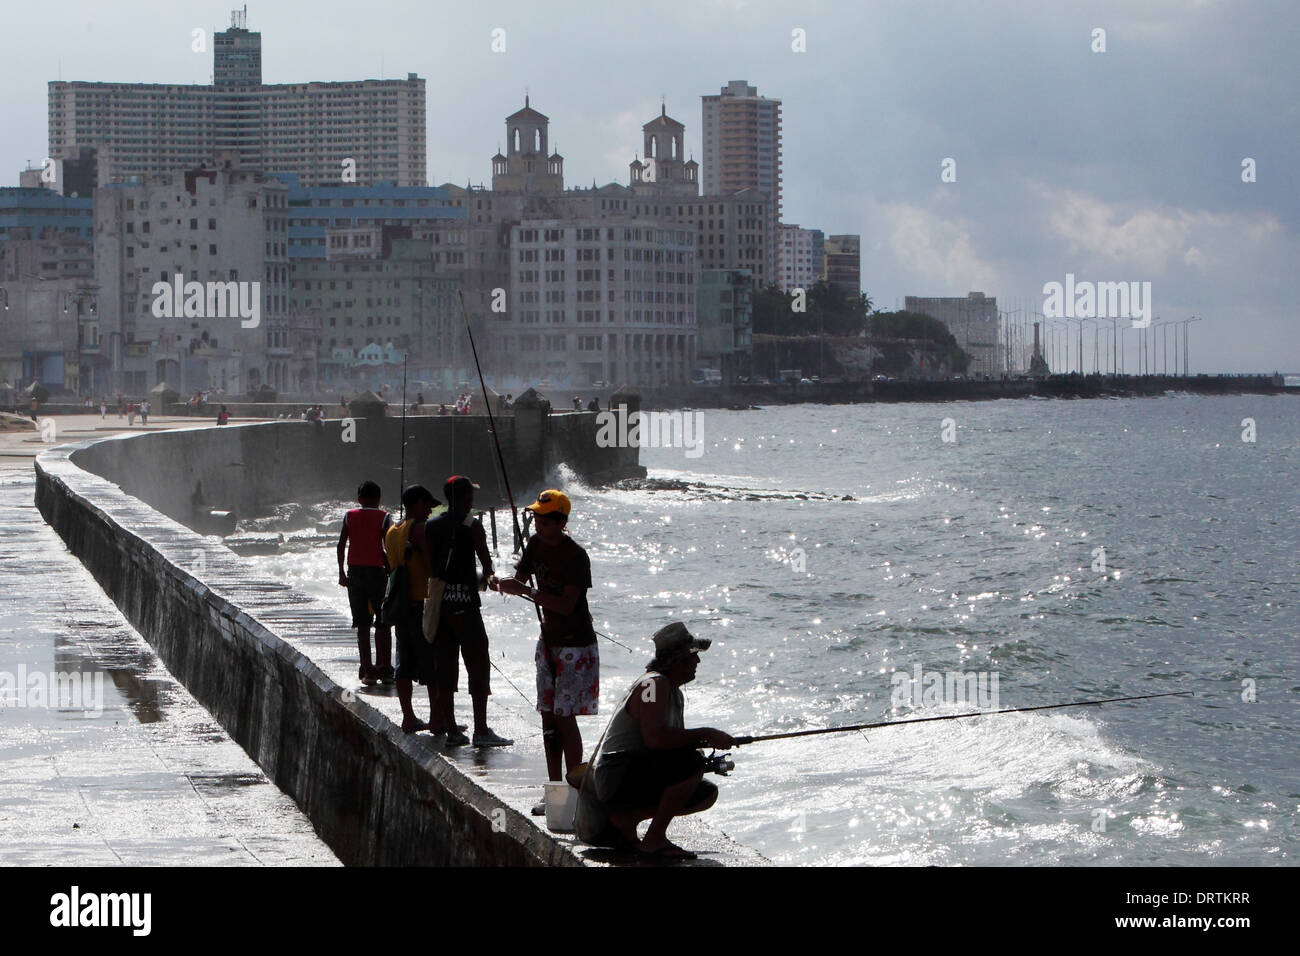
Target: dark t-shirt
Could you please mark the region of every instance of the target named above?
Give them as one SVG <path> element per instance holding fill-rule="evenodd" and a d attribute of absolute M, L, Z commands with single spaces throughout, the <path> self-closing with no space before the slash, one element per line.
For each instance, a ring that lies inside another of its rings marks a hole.
<path fill-rule="evenodd" d="M 476 517 L 466 524 L 464 515 L 458 516 L 448 511 L 427 520 L 426 537 L 431 549 L 433 575 L 447 581 L 442 600 L 443 607 L 451 611 L 480 607 L 474 526 L 482 526 Z M 454 543 L 449 562 L 448 543 L 454 539 Z"/>
<path fill-rule="evenodd" d="M 590 560 L 584 549 L 566 535 L 559 546 L 550 549 L 534 534 L 527 543 L 516 569 L 515 577 L 525 581 L 530 573 L 534 575 L 538 589 L 560 597 L 568 584 L 584 589 L 574 604 L 573 613 L 566 615 L 543 608 L 542 637 L 547 645 L 555 647 L 577 647 L 590 645 L 596 641 L 585 592 L 591 588 Z"/>

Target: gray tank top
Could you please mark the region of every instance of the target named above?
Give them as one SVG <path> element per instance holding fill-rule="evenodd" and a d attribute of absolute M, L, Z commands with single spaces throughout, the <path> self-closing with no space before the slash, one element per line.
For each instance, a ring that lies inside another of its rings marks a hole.
<path fill-rule="evenodd" d="M 652 686 L 661 694 L 667 682 L 648 683 L 650 678 L 663 676 L 653 672 L 648 672 L 637 680 L 626 696 L 613 717 L 600 747 L 597 765 L 605 756 L 648 750 L 641 733 L 640 723 L 628 711 L 628 705 L 634 695 L 644 695 Z M 667 702 L 666 726 L 672 729 L 684 729 L 684 697 L 680 688 L 674 688 Z"/>

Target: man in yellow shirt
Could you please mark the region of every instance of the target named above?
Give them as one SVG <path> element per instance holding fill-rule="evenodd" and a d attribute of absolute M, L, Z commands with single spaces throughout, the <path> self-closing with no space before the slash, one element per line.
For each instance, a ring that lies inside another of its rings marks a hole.
<path fill-rule="evenodd" d="M 426 729 L 430 725 L 417 718 L 413 709 L 413 685 L 416 681 L 429 687 L 431 721 L 433 717 L 434 684 L 432 677 L 433 655 L 423 636 L 422 622 L 424 601 L 427 597 L 430 574 L 424 547 L 425 524 L 432 511 L 439 503 L 427 489 L 420 485 L 412 485 L 403 492 L 401 500 L 405 511 L 404 519 L 390 528 L 385 537 L 385 549 L 390 565 L 395 568 L 404 564 L 408 569 L 409 590 L 407 608 L 395 624 L 397 655 L 395 681 L 403 716 L 402 725 L 403 732 L 412 733 Z"/>

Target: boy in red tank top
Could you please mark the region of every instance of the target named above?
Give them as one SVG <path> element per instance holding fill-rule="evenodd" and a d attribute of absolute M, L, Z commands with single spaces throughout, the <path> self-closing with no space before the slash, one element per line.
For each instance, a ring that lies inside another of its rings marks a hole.
<path fill-rule="evenodd" d="M 358 488 L 357 499 L 360 507 L 349 510 L 345 515 L 337 550 L 340 585 L 347 588 L 352 615 L 352 625 L 356 628 L 360 661 L 359 678 L 366 686 L 395 680 L 391 661 L 391 632 L 389 627 L 375 620 L 382 605 L 389 570 L 382 539 L 392 523 L 391 516 L 380 507 L 381 490 L 374 481 L 364 481 Z M 370 631 L 375 624 L 376 664 L 371 664 Z"/>

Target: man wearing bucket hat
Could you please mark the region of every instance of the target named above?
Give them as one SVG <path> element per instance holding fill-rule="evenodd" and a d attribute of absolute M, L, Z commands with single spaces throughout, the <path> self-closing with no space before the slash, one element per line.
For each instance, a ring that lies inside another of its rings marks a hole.
<path fill-rule="evenodd" d="M 714 728 L 686 728 L 684 717 L 684 697 L 680 687 L 694 680 L 700 660 L 698 653 L 708 649 L 712 641 L 693 636 L 682 622 L 672 622 L 654 634 L 655 656 L 616 710 L 591 762 L 595 792 L 621 845 L 632 846 L 645 855 L 674 859 L 692 859 L 695 855 L 667 840 L 667 825 L 677 816 L 701 812 L 713 806 L 719 793 L 716 785 L 702 779 L 706 763 L 698 748 L 730 749 L 736 744 L 731 736 Z M 651 822 L 644 838 L 637 842 L 637 824 L 648 818 Z"/>
<path fill-rule="evenodd" d="M 586 595 L 591 586 L 590 560 L 585 550 L 565 533 L 572 503 L 560 490 L 548 489 L 528 508 L 535 516 L 536 530 L 525 546 L 513 578 L 488 580 L 493 590 L 528 597 L 541 609 L 541 634 L 535 650 L 537 677 L 537 709 L 542 714 L 543 740 L 550 781 L 564 780 L 562 762 L 572 771 L 582 761 L 582 743 L 576 717 L 597 714 L 599 687 L 599 654 Z M 535 574 L 536 588 L 526 583 Z"/>

